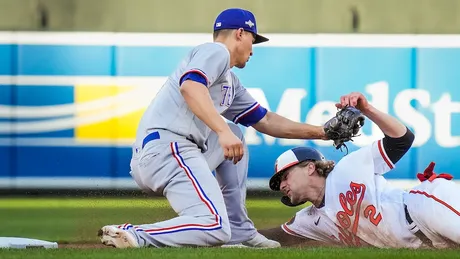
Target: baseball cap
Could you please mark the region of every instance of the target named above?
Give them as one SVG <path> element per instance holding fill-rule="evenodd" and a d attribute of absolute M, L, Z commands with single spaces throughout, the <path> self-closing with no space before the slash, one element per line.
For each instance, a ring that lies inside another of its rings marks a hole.
<path fill-rule="evenodd" d="M 279 156 L 276 160 L 275 165 L 275 173 L 271 178 L 269 184 L 270 188 L 275 191 L 279 191 L 280 189 L 281 178 L 285 170 L 304 161 L 310 160 L 313 161 L 325 161 L 325 157 L 322 153 L 315 149 L 310 147 L 296 147 L 286 151 Z"/>
<path fill-rule="evenodd" d="M 214 31 L 225 29 L 237 29 L 242 28 L 246 31 L 253 33 L 255 36 L 255 40 L 254 44 L 256 44 L 268 41 L 269 39 L 259 34 L 258 35 L 255 16 L 250 11 L 238 8 L 231 8 L 223 11 L 219 14 L 215 21 L 214 26 Z"/>

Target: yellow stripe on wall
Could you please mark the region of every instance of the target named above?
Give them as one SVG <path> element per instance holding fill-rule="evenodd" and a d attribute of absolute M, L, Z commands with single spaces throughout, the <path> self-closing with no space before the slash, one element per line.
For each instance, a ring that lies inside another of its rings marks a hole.
<path fill-rule="evenodd" d="M 139 121 L 145 109 L 138 110 L 119 117 L 116 116 L 115 112 L 119 105 L 119 104 L 111 101 L 110 105 L 100 109 L 84 112 L 80 112 L 75 115 L 78 117 L 90 116 L 99 113 L 113 113 L 110 118 L 105 120 L 88 125 L 80 126 L 75 129 L 75 138 L 82 140 L 106 140 L 129 139 L 134 139 Z M 80 104 L 91 101 L 100 100 L 108 97 L 115 96 L 121 93 L 130 91 L 134 89 L 134 87 L 119 86 L 106 86 L 76 85 L 74 92 L 74 99 L 76 104 Z"/>

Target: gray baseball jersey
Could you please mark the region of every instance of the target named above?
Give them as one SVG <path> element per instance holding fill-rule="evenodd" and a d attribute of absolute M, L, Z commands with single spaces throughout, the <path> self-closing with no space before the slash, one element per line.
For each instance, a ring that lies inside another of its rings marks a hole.
<path fill-rule="evenodd" d="M 207 43 L 196 47 L 188 54 L 171 75 L 145 112 L 139 124 L 131 162 L 131 174 L 138 185 L 143 189 L 164 195 L 179 216 L 165 221 L 138 225 L 124 224 L 119 227 L 132 233 L 137 239 L 141 246 L 183 246 L 192 245 L 205 246 L 223 243 L 233 244 L 247 241 L 256 237 L 257 231 L 249 218 L 245 207 L 247 174 L 249 157 L 248 150 L 241 130 L 236 124 L 230 123 L 230 128 L 235 135 L 242 140 L 245 148 L 245 154 L 240 162 L 235 165 L 230 161 L 225 159 L 216 134 L 198 118 L 191 111 L 180 92 L 181 82 L 187 78 L 201 83 L 208 88 L 215 107 L 220 114 L 229 120 L 247 126 L 254 124 L 266 115 L 267 110 L 259 105 L 244 88 L 234 73 L 230 72 L 230 55 L 226 47 L 219 43 Z M 155 136 L 144 146 L 146 136 Z M 214 178 L 212 170 L 217 174 Z"/>
<path fill-rule="evenodd" d="M 257 101 L 253 98 L 241 84 L 238 78 L 230 69 L 230 55 L 226 47 L 220 43 L 206 43 L 196 47 L 185 57 L 176 70 L 169 78 L 145 112 L 141 120 L 137 133 L 137 143 L 140 144 L 146 135 L 154 129 L 164 129 L 185 137 L 196 143 L 203 151 L 207 150 L 206 140 L 208 139 L 211 129 L 203 122 L 191 112 L 180 92 L 180 84 L 181 78 L 190 73 L 197 73 L 204 78 L 215 107 L 220 114 L 229 120 L 247 126 L 249 126 L 258 121 L 266 114 L 266 109 L 260 106 Z"/>

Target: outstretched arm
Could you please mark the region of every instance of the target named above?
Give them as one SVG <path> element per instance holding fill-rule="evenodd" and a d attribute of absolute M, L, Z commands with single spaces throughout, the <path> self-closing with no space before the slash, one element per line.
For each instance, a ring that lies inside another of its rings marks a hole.
<path fill-rule="evenodd" d="M 308 124 L 299 123 L 286 118 L 277 114 L 273 112 L 267 112 L 267 114 L 257 123 L 252 126 L 257 130 L 262 133 L 275 137 L 279 138 L 294 139 L 327 139 L 324 131 L 323 126 L 316 126 Z"/>
<path fill-rule="evenodd" d="M 369 107 L 363 111 L 362 110 L 363 114 L 376 124 L 382 131 L 385 135 L 394 138 L 399 138 L 403 136 L 407 131 L 407 127 L 398 120 L 392 116 L 388 114 L 384 113 L 371 105 Z"/>
<path fill-rule="evenodd" d="M 336 107 L 341 108 L 347 105 L 355 107 L 360 110 L 363 114 L 373 122 L 381 129 L 385 136 L 382 141 L 386 154 L 393 164 L 399 161 L 410 148 L 415 138 L 414 134 L 401 122 L 394 117 L 379 110 L 370 104 L 368 102 L 364 95 L 357 92 L 352 93 L 341 97 L 340 102 L 336 104 Z"/>
<path fill-rule="evenodd" d="M 330 244 L 326 244 L 326 243 L 314 240 L 307 238 L 299 237 L 288 234 L 279 227 L 275 227 L 277 228 L 274 228 L 258 230 L 259 233 L 263 235 L 269 239 L 277 241 L 281 244 L 282 247 L 308 247 L 327 246 L 331 246 Z"/>
<path fill-rule="evenodd" d="M 395 164 L 405 155 L 412 145 L 415 138 L 414 134 L 404 125 L 395 118 L 387 114 L 386 114 L 371 106 L 371 107 L 368 111 L 364 113 L 367 117 L 379 126 L 385 136 L 382 141 L 385 152 L 393 164 Z"/>
<path fill-rule="evenodd" d="M 339 103 L 336 104 L 336 107 L 341 108 L 348 106 L 352 106 L 358 109 L 367 117 L 377 125 L 382 131 L 386 135 L 393 138 L 397 138 L 401 137 L 406 133 L 407 129 L 405 125 L 398 120 L 392 116 L 382 112 L 370 104 L 368 102 L 364 95 L 358 92 L 354 92 L 347 95 L 342 96 Z"/>

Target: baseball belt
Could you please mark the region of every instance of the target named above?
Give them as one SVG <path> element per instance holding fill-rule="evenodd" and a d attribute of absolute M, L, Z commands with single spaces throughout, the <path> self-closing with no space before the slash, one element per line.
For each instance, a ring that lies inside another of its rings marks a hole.
<path fill-rule="evenodd" d="M 407 206 L 408 205 L 404 205 L 404 208 L 406 220 L 412 228 L 411 227 L 411 231 L 415 229 L 416 228 L 418 229 L 415 233 L 413 232 L 415 236 L 417 236 L 424 244 L 429 246 L 432 247 L 432 243 L 430 239 L 419 229 L 413 221 L 408 211 Z"/>

